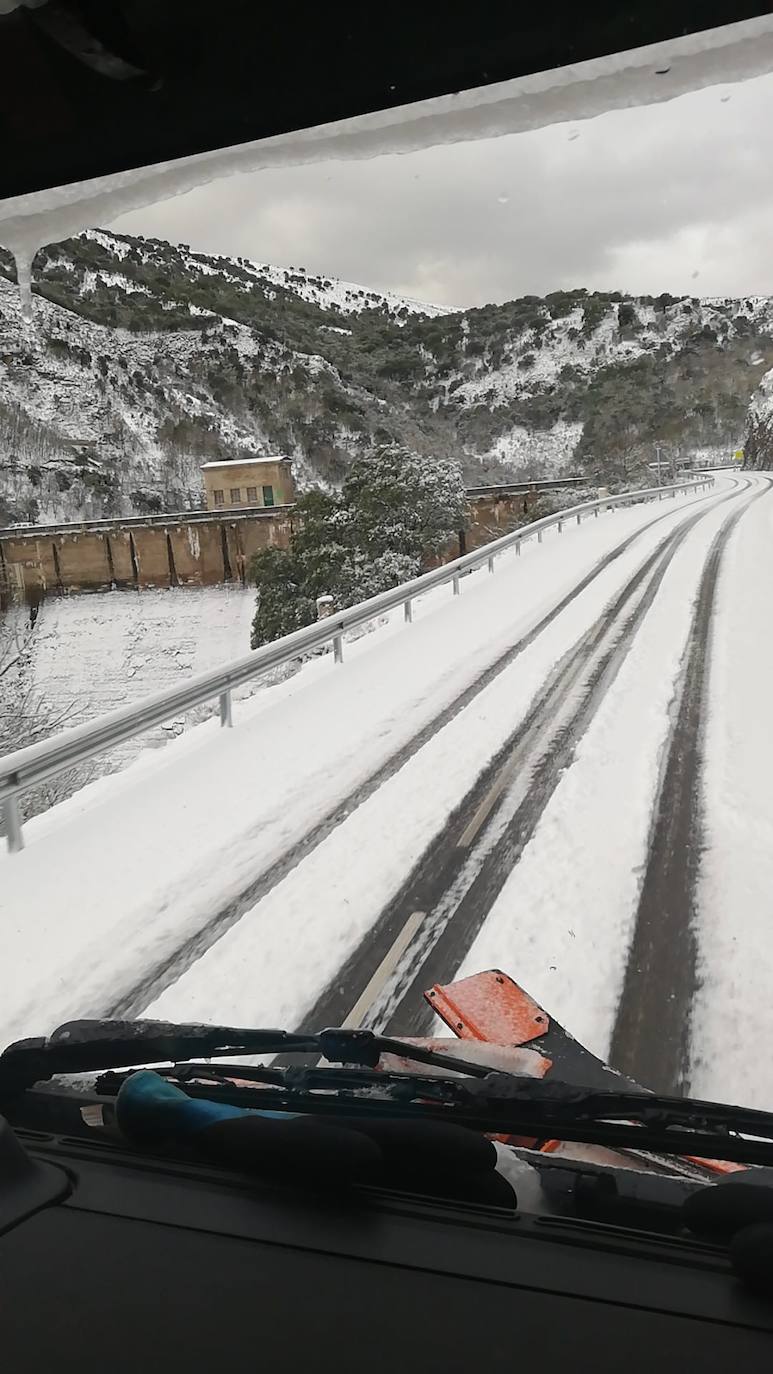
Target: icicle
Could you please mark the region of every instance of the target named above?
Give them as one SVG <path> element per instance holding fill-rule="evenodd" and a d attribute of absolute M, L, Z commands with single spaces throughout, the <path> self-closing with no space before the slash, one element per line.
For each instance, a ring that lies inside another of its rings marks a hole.
<path fill-rule="evenodd" d="M 16 250 L 14 253 L 19 291 L 21 316 L 24 323 L 30 326 L 33 322 L 34 312 L 31 283 L 31 258 L 29 253 Z"/>

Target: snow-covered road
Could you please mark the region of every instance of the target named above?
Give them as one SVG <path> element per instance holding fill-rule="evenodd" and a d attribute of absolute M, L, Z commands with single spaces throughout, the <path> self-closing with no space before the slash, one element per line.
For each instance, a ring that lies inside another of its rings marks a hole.
<path fill-rule="evenodd" d="M 768 478 L 719 479 L 711 496 L 648 504 L 572 527 L 465 581 L 461 598 L 440 590 L 426 597 L 407 628 L 397 618 L 348 648 L 343 668 L 325 657 L 240 705 L 232 733 L 210 721 L 29 823 L 27 850 L 0 862 L 0 1043 L 77 1015 L 114 1012 L 262 1024 L 360 1022 L 407 1031 L 425 1025 L 421 989 L 436 979 L 495 965 L 508 970 L 597 1053 L 614 1048 L 630 1073 L 640 1064 L 667 1085 L 772 1105 L 773 1072 L 750 1074 L 740 1039 L 726 1027 L 753 1003 L 756 1036 L 773 1030 L 762 930 L 773 890 L 773 804 L 764 796 L 773 750 L 761 728 L 773 684 L 773 659 L 759 636 L 773 546 Z"/>

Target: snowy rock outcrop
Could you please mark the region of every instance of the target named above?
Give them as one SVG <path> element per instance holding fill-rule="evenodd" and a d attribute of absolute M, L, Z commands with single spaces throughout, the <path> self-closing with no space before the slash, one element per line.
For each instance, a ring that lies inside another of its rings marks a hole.
<path fill-rule="evenodd" d="M 754 393 L 749 407 L 748 424 L 744 449 L 744 466 L 753 469 L 773 469 L 773 368 L 762 376 L 758 390 Z"/>

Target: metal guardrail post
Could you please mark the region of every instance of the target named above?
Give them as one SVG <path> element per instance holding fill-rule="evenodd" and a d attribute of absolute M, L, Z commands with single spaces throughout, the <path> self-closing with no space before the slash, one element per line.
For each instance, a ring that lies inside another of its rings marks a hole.
<path fill-rule="evenodd" d="M 230 689 L 221 693 L 219 697 L 220 719 L 221 727 L 232 727 L 232 700 Z"/>
<path fill-rule="evenodd" d="M 492 555 L 487 561 L 487 565 L 489 574 L 493 574 L 495 561 Z"/>
<path fill-rule="evenodd" d="M 408 599 L 404 604 L 404 619 L 406 623 L 412 623 L 413 618 L 412 611 L 412 600 Z"/>
<path fill-rule="evenodd" d="M 455 573 L 452 578 L 453 594 L 455 595 L 459 595 L 460 589 L 460 583 L 459 574 Z"/>
<path fill-rule="evenodd" d="M 334 660 L 336 664 L 341 664 L 343 661 L 343 644 L 342 635 L 338 634 L 333 638 Z"/>
<path fill-rule="evenodd" d="M 6 798 L 3 804 L 3 815 L 6 832 L 8 849 L 10 853 L 20 852 L 24 847 L 21 818 L 19 808 L 18 797 L 14 795 Z"/>
<path fill-rule="evenodd" d="M 576 517 L 576 522 L 578 526 L 581 524 L 581 515 L 578 511 L 578 513 Z"/>

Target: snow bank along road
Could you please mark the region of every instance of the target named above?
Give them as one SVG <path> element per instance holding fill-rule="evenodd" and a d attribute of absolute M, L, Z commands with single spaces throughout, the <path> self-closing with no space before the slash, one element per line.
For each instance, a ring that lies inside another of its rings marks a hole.
<path fill-rule="evenodd" d="M 512 972 L 589 1046 L 653 1087 L 680 1089 L 773 1104 L 773 1068 L 749 1073 L 740 1037 L 725 1030 L 742 1001 L 751 965 L 757 1043 L 773 1028 L 761 960 L 773 958 L 759 943 L 773 871 L 773 808 L 756 784 L 754 858 L 764 871 L 749 882 L 737 857 L 748 787 L 738 775 L 738 756 L 766 775 L 765 738 L 730 707 L 739 683 L 763 677 L 749 711 L 770 699 L 773 656 L 759 653 L 747 600 L 748 585 L 769 585 L 772 557 L 770 479 L 724 478 L 709 496 L 650 504 L 587 522 L 465 580 L 460 599 L 434 591 L 419 605 L 413 626 L 388 624 L 350 647 L 342 669 L 325 657 L 242 705 L 232 733 L 206 725 L 31 822 L 27 850 L 0 863 L 0 906 L 4 951 L 0 985 L 0 1040 L 42 1031 L 69 1015 L 120 1013 L 286 1025 L 363 1024 L 416 1033 L 428 1024 L 421 991 L 436 980 L 496 964 Z M 718 819 L 719 794 L 733 799 L 735 826 Z M 751 745 L 727 744 L 730 718 Z M 748 634 L 727 650 L 741 620 Z"/>

